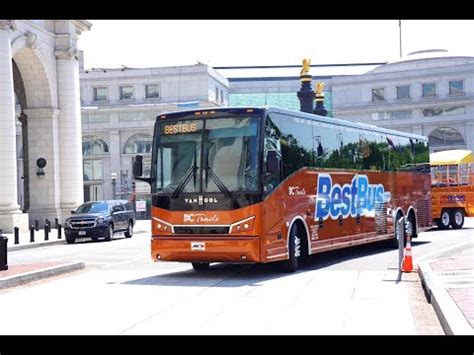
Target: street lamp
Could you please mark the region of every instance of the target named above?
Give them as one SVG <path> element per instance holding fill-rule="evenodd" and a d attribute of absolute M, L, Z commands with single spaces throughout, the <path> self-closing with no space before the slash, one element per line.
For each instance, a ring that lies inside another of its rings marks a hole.
<path fill-rule="evenodd" d="M 116 196 L 116 191 L 115 186 L 116 188 L 117 173 L 111 173 L 110 175 L 112 186 L 113 200 L 115 200 Z"/>

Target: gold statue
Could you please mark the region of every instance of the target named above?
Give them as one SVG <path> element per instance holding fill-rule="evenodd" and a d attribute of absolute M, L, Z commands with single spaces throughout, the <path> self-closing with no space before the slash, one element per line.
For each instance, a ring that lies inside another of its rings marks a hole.
<path fill-rule="evenodd" d="M 309 74 L 310 67 L 311 61 L 311 59 L 308 59 L 304 58 L 302 62 L 302 68 L 300 74 L 301 75 L 305 75 Z"/>
<path fill-rule="evenodd" d="M 324 83 L 322 82 L 317 82 L 316 85 L 316 96 L 324 96 L 323 91 L 324 87 Z"/>

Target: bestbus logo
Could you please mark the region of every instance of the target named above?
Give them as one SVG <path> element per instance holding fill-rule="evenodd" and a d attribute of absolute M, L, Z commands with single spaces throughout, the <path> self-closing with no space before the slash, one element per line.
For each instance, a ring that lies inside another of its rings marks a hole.
<path fill-rule="evenodd" d="M 347 218 L 348 216 L 355 217 L 358 215 L 363 216 L 375 211 L 376 204 L 387 202 L 391 200 L 391 193 L 384 190 L 383 184 L 370 184 L 367 175 L 355 175 L 350 184 L 345 184 L 341 187 L 338 183 L 333 185 L 331 175 L 327 174 L 318 174 L 318 181 L 315 214 L 315 220 L 326 219 L 330 216 L 333 220 L 340 217 Z"/>

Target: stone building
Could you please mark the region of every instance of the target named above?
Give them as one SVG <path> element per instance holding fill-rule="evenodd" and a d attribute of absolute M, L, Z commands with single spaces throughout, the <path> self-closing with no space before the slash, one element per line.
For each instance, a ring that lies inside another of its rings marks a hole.
<path fill-rule="evenodd" d="M 152 68 L 98 68 L 88 69 L 80 73 L 82 112 L 82 147 L 84 170 L 84 201 L 117 198 L 129 198 L 133 187 L 132 167 L 134 159 L 137 154 L 143 155 L 144 159 L 145 172 L 149 172 L 150 166 L 153 131 L 156 117 L 163 112 L 189 109 L 201 107 L 214 107 L 228 104 L 228 80 L 212 68 L 203 64 L 196 65 Z M 142 182 L 136 182 L 137 193 L 150 204 L 149 185 Z"/>
<path fill-rule="evenodd" d="M 72 20 L 0 20 L 0 159 L 1 163 L 0 176 L 0 229 L 10 233 L 15 225 L 26 231 L 29 223 L 36 218 L 62 218 L 82 202 L 83 196 L 79 86 L 79 70 L 77 52 L 78 36 L 84 31 L 90 30 L 91 25 L 88 21 Z"/>

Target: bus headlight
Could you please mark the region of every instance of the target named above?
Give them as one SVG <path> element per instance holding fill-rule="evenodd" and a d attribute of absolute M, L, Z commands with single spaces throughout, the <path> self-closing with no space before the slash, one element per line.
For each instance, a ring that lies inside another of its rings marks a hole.
<path fill-rule="evenodd" d="M 172 225 L 162 220 L 155 217 L 153 217 L 154 222 L 155 220 L 154 227 L 154 231 L 168 233 L 174 233 L 174 229 Z"/>
<path fill-rule="evenodd" d="M 252 231 L 254 227 L 255 216 L 251 216 L 253 217 L 250 217 L 234 223 L 230 226 L 229 234 L 241 233 L 242 232 Z"/>

